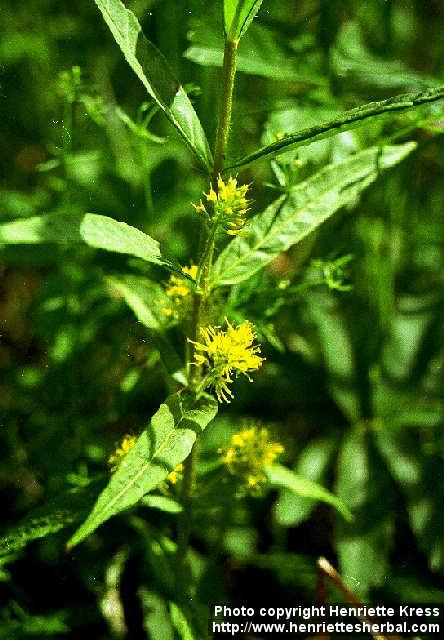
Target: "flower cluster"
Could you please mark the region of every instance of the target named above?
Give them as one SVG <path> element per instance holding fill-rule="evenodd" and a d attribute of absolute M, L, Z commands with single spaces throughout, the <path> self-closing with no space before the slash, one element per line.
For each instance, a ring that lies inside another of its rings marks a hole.
<path fill-rule="evenodd" d="M 209 194 L 205 194 L 206 201 L 213 207 L 208 213 L 207 205 L 200 201 L 198 205 L 193 205 L 197 212 L 207 216 L 209 220 L 221 224 L 229 235 L 239 235 L 246 222 L 246 218 L 249 202 L 246 198 L 246 194 L 248 190 L 248 185 L 242 185 L 238 186 L 236 177 L 229 177 L 226 183 L 219 175 L 217 182 L 217 191 L 215 191 L 211 185 Z"/>
<path fill-rule="evenodd" d="M 165 290 L 166 295 L 170 299 L 172 308 L 166 308 L 162 310 L 166 316 L 179 315 L 183 314 L 184 311 L 187 304 L 191 299 L 192 287 L 190 281 L 175 275 L 171 275 L 166 285 Z M 182 266 L 182 272 L 190 277 L 191 279 L 196 280 L 198 269 L 198 265 L 191 265 L 190 267 Z"/>
<path fill-rule="evenodd" d="M 184 464 L 180 463 L 169 473 L 167 477 L 169 482 L 174 485 L 178 483 L 182 478 L 184 469 Z"/>
<path fill-rule="evenodd" d="M 120 443 L 114 452 L 109 456 L 108 461 L 108 465 L 112 473 L 114 473 L 128 453 L 132 450 L 135 445 L 137 438 L 135 435 L 126 434 L 122 439 Z"/>
<path fill-rule="evenodd" d="M 253 423 L 238 433 L 232 436 L 229 448 L 222 452 L 222 461 L 227 467 L 230 473 L 242 479 L 246 490 L 250 492 L 256 492 L 266 481 L 266 476 L 264 472 L 265 467 L 273 463 L 277 456 L 284 452 L 284 448 L 279 442 L 271 442 L 269 439 L 269 433 L 266 428 Z"/>
<path fill-rule="evenodd" d="M 256 337 L 252 323 L 246 320 L 236 327 L 232 326 L 226 318 L 227 330 L 210 325 L 200 330 L 201 342 L 193 342 L 195 349 L 195 365 L 205 368 L 204 388 L 214 388 L 219 402 L 229 402 L 233 395 L 229 387 L 233 380 L 233 375 L 243 374 L 251 381 L 248 373 L 257 369 L 261 366 L 264 359 L 260 355 L 260 346 L 253 344 Z"/>

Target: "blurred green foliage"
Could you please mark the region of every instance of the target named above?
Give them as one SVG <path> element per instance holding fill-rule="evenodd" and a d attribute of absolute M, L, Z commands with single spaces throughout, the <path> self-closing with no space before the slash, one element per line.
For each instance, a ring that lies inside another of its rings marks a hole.
<path fill-rule="evenodd" d="M 161 360 L 163 345 L 156 342 L 153 309 L 125 303 L 129 282 L 147 297 L 145 275 L 165 284 L 167 277 L 160 267 L 127 255 L 97 251 L 89 246 L 6 245 L 1 249 L 0 348 L 0 493 L 5 540 L 0 547 L 0 638 L 204 638 L 209 602 L 263 602 L 265 583 L 282 603 L 315 599 L 317 555 L 323 554 L 336 563 L 350 589 L 366 600 L 442 602 L 444 590 L 442 370 L 443 362 L 441 223 L 443 107 L 440 101 L 413 110 L 391 114 L 239 170 L 243 183 L 251 182 L 255 213 L 330 162 L 339 163 L 370 147 L 414 141 L 418 147 L 402 163 L 380 176 L 360 198 L 345 198 L 340 213 L 246 281 L 237 281 L 221 305 L 231 318 L 256 323 L 267 361 L 254 385 L 238 382 L 235 400 L 205 433 L 202 444 L 202 485 L 189 568 L 196 598 L 190 614 L 173 601 L 172 566 L 177 505 L 174 487 L 158 503 L 148 500 L 106 524 L 74 552 L 66 554 L 67 531 L 37 540 L 87 516 L 107 472 L 107 459 L 124 433 L 138 433 L 173 389 Z M 160 241 L 172 263 L 189 264 L 197 249 L 199 222 L 190 204 L 198 201 L 209 183 L 197 160 L 128 66 L 92 0 L 68 4 L 52 0 L 2 1 L 0 52 L 0 142 L 0 222 L 14 222 L 45 213 L 77 216 L 95 212 L 135 226 Z M 241 43 L 229 158 L 241 158 L 294 132 L 316 126 L 366 102 L 437 86 L 443 71 L 439 3 L 386 0 L 343 2 L 266 0 Z M 223 47 L 223 4 L 197 0 L 135 0 L 127 3 L 180 78 L 212 145 Z M 232 484 L 211 484 L 213 456 L 238 429 L 241 415 L 262 420 L 286 446 L 285 462 L 302 477 L 331 489 L 355 516 L 349 523 L 324 504 L 280 488 L 240 501 Z M 167 336 L 182 359 L 181 337 L 173 326 Z"/>

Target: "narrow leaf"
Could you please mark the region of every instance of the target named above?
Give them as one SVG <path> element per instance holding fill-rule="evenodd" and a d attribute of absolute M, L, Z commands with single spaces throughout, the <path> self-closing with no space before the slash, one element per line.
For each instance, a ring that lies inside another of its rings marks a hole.
<path fill-rule="evenodd" d="M 299 242 L 319 226 L 340 208 L 354 204 L 362 191 L 376 180 L 381 170 L 389 168 L 397 164 L 417 146 L 414 142 L 396 146 L 374 147 L 363 151 L 339 163 L 329 165 L 276 200 L 262 213 L 257 215 L 248 226 L 244 236 L 238 236 L 223 250 L 214 266 L 212 277 L 212 286 L 236 284 L 245 280 L 272 261 L 277 255 Z"/>
<path fill-rule="evenodd" d="M 55 243 L 65 245 L 78 244 L 83 242 L 92 247 L 98 248 L 113 252 L 126 254 L 138 257 L 148 262 L 166 265 L 170 265 L 161 256 L 159 243 L 148 235 L 132 226 L 105 216 L 89 213 L 85 214 L 71 213 L 54 213 L 10 222 L 0 225 L 0 244 L 26 244 Z"/>
<path fill-rule="evenodd" d="M 136 276 L 122 276 L 120 277 L 108 277 L 107 281 L 112 291 L 122 296 L 125 301 L 132 310 L 140 322 L 148 329 L 157 331 L 162 330 L 165 325 L 167 317 L 164 311 L 169 309 L 170 302 L 163 289 L 160 285 L 151 281 L 144 277 Z"/>
<path fill-rule="evenodd" d="M 334 444 L 333 440 L 321 439 L 312 442 L 304 449 L 299 458 L 295 471 L 299 476 L 314 482 L 321 482 L 323 478 L 333 452 Z M 296 526 L 306 519 L 312 511 L 315 505 L 315 500 L 307 497 L 298 495 L 294 492 L 288 489 L 283 489 L 280 494 L 275 506 L 275 513 L 277 522 L 283 526 Z"/>
<path fill-rule="evenodd" d="M 114 252 L 126 254 L 135 256 L 151 262 L 162 263 L 159 243 L 148 235 L 124 222 L 120 222 L 108 217 L 94 214 L 86 214 L 84 217 L 80 227 L 80 233 L 85 242 L 90 246 Z"/>
<path fill-rule="evenodd" d="M 271 78 L 275 80 L 302 82 L 312 85 L 326 85 L 326 79 L 317 68 L 313 60 L 304 52 L 295 56 L 291 49 L 287 48 L 276 37 L 276 33 L 270 29 L 261 25 L 255 25 L 245 37 L 238 51 L 236 61 L 236 71 Z M 204 28 L 197 28 L 189 33 L 190 46 L 184 53 L 185 57 L 200 65 L 221 67 L 223 63 L 224 51 L 224 42 L 217 29 L 209 28 L 206 23 Z"/>
<path fill-rule="evenodd" d="M 95 0 L 96 4 L 128 63 L 143 84 L 148 93 L 152 97 L 179 132 L 206 169 L 211 169 L 212 163 L 211 155 L 206 137 L 198 117 L 186 93 L 174 76 L 173 72 L 164 56 L 144 35 L 136 16 L 119 0 Z"/>
<path fill-rule="evenodd" d="M 348 521 L 352 520 L 352 515 L 341 500 L 320 485 L 312 481 L 302 477 L 282 465 L 274 464 L 267 467 L 266 472 L 270 484 L 274 487 L 282 489 L 288 489 L 297 495 L 304 497 L 308 499 L 321 501 L 330 504 Z"/>
<path fill-rule="evenodd" d="M 163 333 L 167 317 L 164 311 L 169 309 L 170 302 L 161 286 L 142 277 L 132 276 L 107 278 L 111 290 L 122 296 L 137 318 L 148 330 L 149 335 L 160 354 L 163 363 L 172 377 L 181 384 L 186 385 L 186 380 L 183 370 L 183 363 L 175 350 Z"/>
<path fill-rule="evenodd" d="M 121 511 L 134 505 L 146 494 L 152 490 L 179 464 L 189 455 L 197 436 L 217 414 L 217 402 L 207 395 L 196 401 L 184 394 L 176 394 L 169 397 L 152 418 L 150 424 L 139 437 L 134 447 L 123 460 L 98 499 L 89 516 L 68 542 L 70 547 L 79 543 L 104 522 Z"/>
<path fill-rule="evenodd" d="M 182 506 L 175 500 L 166 496 L 158 495 L 148 495 L 142 498 L 141 503 L 145 506 L 169 513 L 175 514 L 182 512 Z"/>
<path fill-rule="evenodd" d="M 436 101 L 444 97 L 444 87 L 438 87 L 421 92 L 404 94 L 378 102 L 372 102 L 345 112 L 336 118 L 312 127 L 308 128 L 287 136 L 277 141 L 233 162 L 226 170 L 238 168 L 265 157 L 271 158 L 289 150 L 335 135 L 340 132 L 347 130 L 365 123 L 372 119 L 391 112 L 396 112 L 418 107 L 424 104 Z"/>
<path fill-rule="evenodd" d="M 0 557 L 18 551 L 33 541 L 55 533 L 75 523 L 79 522 L 87 515 L 104 484 L 102 479 L 91 483 L 85 487 L 68 491 L 49 500 L 47 504 L 37 508 L 17 524 L 10 527 L 0 534 Z"/>
<path fill-rule="evenodd" d="M 238 39 L 245 33 L 255 16 L 261 5 L 263 0 L 224 0 L 224 22 L 227 38 L 231 41 Z"/>

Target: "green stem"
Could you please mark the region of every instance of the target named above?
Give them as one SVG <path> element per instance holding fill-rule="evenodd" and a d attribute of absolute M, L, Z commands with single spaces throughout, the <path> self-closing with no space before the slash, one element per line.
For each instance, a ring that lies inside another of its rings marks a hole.
<path fill-rule="evenodd" d="M 212 178 L 213 188 L 217 188 L 217 177 L 223 170 L 226 157 L 226 152 L 230 129 L 232 109 L 234 84 L 236 71 L 236 57 L 239 40 L 230 41 L 226 40 L 225 44 L 222 74 L 222 84 L 219 105 L 218 121 Z"/>
<path fill-rule="evenodd" d="M 238 41 L 227 41 L 225 45 L 217 128 L 212 176 L 212 186 L 217 192 L 217 178 L 223 169 L 230 130 Z M 197 441 L 185 463 L 181 500 L 183 509 L 179 522 L 178 529 L 177 562 L 176 566 L 178 595 L 181 599 L 188 593 L 185 570 L 185 558 L 188 547 L 192 524 L 192 508 L 198 452 Z M 215 220 L 208 234 L 199 267 L 196 290 L 194 294 L 193 315 L 193 323 L 191 339 L 196 341 L 199 337 L 202 319 L 211 292 L 208 286 L 209 277 L 214 251 L 216 229 L 217 225 Z M 197 367 L 188 366 L 188 381 L 190 389 L 197 395 L 202 389 L 200 372 Z M 190 362 L 194 356 L 194 350 L 192 343 L 189 352 Z"/>

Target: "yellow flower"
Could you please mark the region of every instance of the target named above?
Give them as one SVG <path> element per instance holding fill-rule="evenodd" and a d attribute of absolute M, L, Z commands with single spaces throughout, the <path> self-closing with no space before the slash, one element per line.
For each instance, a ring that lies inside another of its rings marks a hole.
<path fill-rule="evenodd" d="M 191 290 L 190 282 L 187 280 L 175 275 L 171 275 L 165 288 L 165 292 L 169 299 L 170 299 L 176 315 L 183 310 L 184 305 L 191 295 Z M 182 272 L 195 280 L 197 276 L 198 269 L 198 265 L 191 265 L 190 267 L 182 266 Z M 173 315 L 173 311 L 170 309 L 162 309 L 163 313 L 167 316 Z"/>
<path fill-rule="evenodd" d="M 266 466 L 272 464 L 278 456 L 284 451 L 284 448 L 279 442 L 269 442 L 269 433 L 266 428 L 253 423 L 242 431 L 232 436 L 229 448 L 222 453 L 222 461 L 227 467 L 230 473 L 239 477 L 242 479 L 246 490 L 252 492 L 257 491 L 266 481 L 264 470 Z"/>
<path fill-rule="evenodd" d="M 258 355 L 261 348 L 253 343 L 256 336 L 252 322 L 245 321 L 236 327 L 232 326 L 226 318 L 227 329 L 225 330 L 211 325 L 201 329 L 200 334 L 202 342 L 192 342 L 195 346 L 195 365 L 206 368 L 204 383 L 206 388 L 214 388 L 219 402 L 229 402 L 233 395 L 229 387 L 233 380 L 233 375 L 243 374 L 251 381 L 248 372 L 257 370 L 265 359 Z"/>
<path fill-rule="evenodd" d="M 248 211 L 249 201 L 245 198 L 248 190 L 248 185 L 242 185 L 238 186 L 236 177 L 229 177 L 226 183 L 219 175 L 217 182 L 217 193 L 211 185 L 209 194 L 204 194 L 207 202 L 212 204 L 212 211 L 208 212 L 205 205 L 201 200 L 197 205 L 193 205 L 197 212 L 208 216 L 210 220 L 223 225 L 227 233 L 231 235 L 238 235 L 241 231 L 246 222 L 246 216 Z"/>
<path fill-rule="evenodd" d="M 108 465 L 112 473 L 114 473 L 128 453 L 132 450 L 136 442 L 137 438 L 135 435 L 126 434 L 122 439 L 119 445 L 113 453 L 109 456 L 108 461 Z"/>
<path fill-rule="evenodd" d="M 183 472 L 184 468 L 184 464 L 180 463 L 169 473 L 167 477 L 170 483 L 175 485 L 178 481 L 182 479 Z"/>

